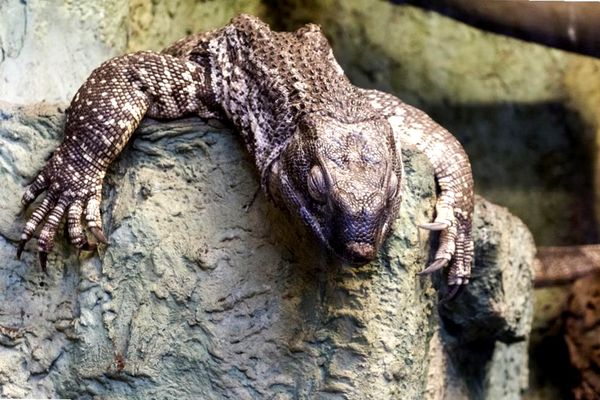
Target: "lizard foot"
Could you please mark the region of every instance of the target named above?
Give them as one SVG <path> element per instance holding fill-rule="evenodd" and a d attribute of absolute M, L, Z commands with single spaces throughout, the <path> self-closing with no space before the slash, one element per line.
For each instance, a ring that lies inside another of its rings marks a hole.
<path fill-rule="evenodd" d="M 72 244 L 81 251 L 92 251 L 96 249 L 96 243 L 89 243 L 81 222 L 83 216 L 90 231 L 98 242 L 107 243 L 106 237 L 102 229 L 100 209 L 101 189 L 101 179 L 84 179 L 85 184 L 70 177 L 68 178 L 61 172 L 69 169 L 62 166 L 59 171 L 50 160 L 48 164 L 25 191 L 21 201 L 25 209 L 44 191 L 48 193 L 34 211 L 24 227 L 17 250 L 17 258 L 20 258 L 27 242 L 32 238 L 38 227 L 42 226 L 38 239 L 38 249 L 40 264 L 45 273 L 48 256 L 53 247 L 57 230 L 62 219 L 66 214 L 68 235 Z M 48 170 L 55 172 L 56 179 L 49 178 Z M 91 186 L 93 190 L 85 188 Z"/>
<path fill-rule="evenodd" d="M 471 236 L 471 215 L 465 215 L 458 210 L 456 213 L 447 207 L 442 206 L 437 208 L 437 215 L 436 219 L 433 223 L 418 225 L 422 228 L 430 230 L 440 230 L 436 228 L 442 226 L 438 248 L 435 255 L 434 260 L 427 268 L 419 273 L 419 275 L 425 275 L 430 274 L 449 265 L 449 270 L 447 280 L 449 288 L 444 301 L 449 301 L 457 296 L 468 283 L 470 274 L 474 250 L 473 242 Z"/>

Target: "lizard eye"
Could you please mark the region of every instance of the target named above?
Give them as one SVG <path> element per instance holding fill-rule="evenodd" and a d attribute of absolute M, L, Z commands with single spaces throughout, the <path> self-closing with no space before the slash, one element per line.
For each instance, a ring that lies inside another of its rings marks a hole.
<path fill-rule="evenodd" d="M 397 177 L 396 173 L 392 172 L 388 183 L 388 191 L 387 196 L 388 194 L 388 200 L 392 200 L 396 197 L 398 193 L 399 187 L 398 177 Z"/>
<path fill-rule="evenodd" d="M 311 197 L 316 201 L 323 204 L 326 200 L 325 196 L 326 190 L 326 184 L 324 176 L 321 168 L 315 165 L 311 169 L 309 173 L 308 180 L 308 191 Z"/>

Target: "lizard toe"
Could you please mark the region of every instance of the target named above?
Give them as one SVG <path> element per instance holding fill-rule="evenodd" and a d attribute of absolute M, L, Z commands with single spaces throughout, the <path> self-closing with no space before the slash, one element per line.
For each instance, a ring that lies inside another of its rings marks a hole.
<path fill-rule="evenodd" d="M 443 230 L 449 228 L 449 224 L 445 222 L 430 222 L 432 223 L 427 223 L 419 224 L 418 227 L 427 230 L 434 231 L 438 231 Z"/>
<path fill-rule="evenodd" d="M 454 257 L 456 249 L 456 245 L 457 229 L 456 225 L 452 225 L 447 229 L 441 231 L 439 239 L 439 246 L 436 252 L 435 259 L 445 259 L 450 260 Z"/>
<path fill-rule="evenodd" d="M 22 233 L 21 238 L 17 251 L 17 258 L 20 258 L 26 244 L 33 236 L 38 227 L 45 218 L 56 203 L 56 195 L 53 193 L 48 193 L 39 206 L 34 211 L 29 219 L 26 223 Z"/>
<path fill-rule="evenodd" d="M 83 204 L 82 200 L 77 199 L 70 205 L 67 214 L 67 222 L 68 236 L 70 239 L 71 244 L 78 248 L 80 248 L 87 242 L 87 238 L 85 234 L 81 223 L 81 219 L 83 211 Z"/>
<path fill-rule="evenodd" d="M 108 244 L 108 241 L 101 227 L 95 226 L 93 226 L 89 228 L 89 229 L 98 242 L 105 244 Z"/>
<path fill-rule="evenodd" d="M 448 284 L 453 285 L 458 284 L 463 285 L 468 283 L 471 270 L 471 266 L 473 257 L 473 242 L 471 238 L 471 229 L 469 220 L 459 220 L 455 242 L 455 249 L 454 256 L 451 263 L 448 278 Z"/>
<path fill-rule="evenodd" d="M 441 259 L 437 259 L 427 267 L 427 268 L 417 274 L 421 276 L 422 276 L 430 274 L 436 271 L 441 269 L 447 265 L 449 261 L 448 259 L 444 258 L 439 258 Z"/>
<path fill-rule="evenodd" d="M 45 177 L 43 172 L 40 172 L 31 184 L 27 188 L 24 193 L 22 197 L 21 202 L 24 208 L 30 205 L 43 191 L 47 189 L 49 185 L 49 181 Z"/>

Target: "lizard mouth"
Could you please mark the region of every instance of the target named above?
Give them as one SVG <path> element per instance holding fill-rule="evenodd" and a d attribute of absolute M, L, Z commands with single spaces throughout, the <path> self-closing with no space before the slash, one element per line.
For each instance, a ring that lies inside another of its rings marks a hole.
<path fill-rule="evenodd" d="M 384 223 L 382 228 L 379 218 L 368 217 L 357 218 L 357 216 L 348 217 L 343 215 L 333 223 L 335 227 L 330 233 L 328 244 L 334 251 L 338 257 L 352 265 L 358 266 L 366 264 L 376 259 L 381 245 L 384 241 L 388 224 Z"/>
<path fill-rule="evenodd" d="M 366 264 L 372 261 L 376 258 L 377 253 L 376 248 L 373 244 L 362 242 L 355 242 L 353 241 L 346 244 L 345 250 L 342 258 L 352 264 L 358 266 Z"/>

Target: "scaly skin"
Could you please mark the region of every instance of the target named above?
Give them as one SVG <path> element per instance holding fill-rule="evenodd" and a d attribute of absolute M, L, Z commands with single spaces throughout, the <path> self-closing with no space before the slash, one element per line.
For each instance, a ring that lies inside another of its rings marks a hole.
<path fill-rule="evenodd" d="M 441 191 L 436 208 L 437 219 L 423 228 L 443 231 L 435 262 L 423 272 L 432 272 L 450 263 L 449 280 L 453 293 L 468 282 L 473 253 L 471 226 L 473 203 L 473 184 L 469 162 L 460 144 L 447 132 L 422 113 L 390 95 L 353 87 L 335 60 L 329 44 L 317 26 L 309 24 L 294 32 L 274 32 L 257 18 L 242 15 L 221 29 L 184 38 L 161 53 L 141 52 L 111 59 L 96 69 L 77 93 L 67 112 L 65 139 L 23 196 L 23 205 L 29 205 L 44 189 L 48 193 L 25 226 L 19 253 L 38 227 L 43 224 L 38 243 L 41 264 L 45 268 L 47 254 L 51 251 L 57 226 L 66 212 L 71 243 L 81 249 L 92 249 L 80 221 L 84 217 L 92 234 L 101 242 L 105 241 L 99 208 L 103 177 L 109 165 L 121 151 L 144 116 L 167 119 L 192 114 L 229 120 L 238 130 L 259 171 L 263 190 L 278 205 L 301 218 L 325 247 L 342 259 L 355 264 L 363 264 L 373 259 L 391 229 L 400 206 L 402 174 L 401 145 L 417 146 L 432 162 Z"/>

